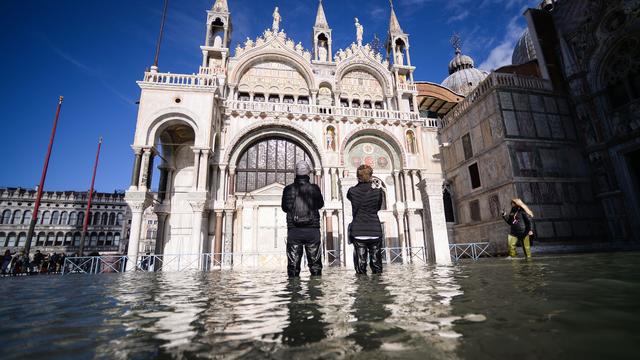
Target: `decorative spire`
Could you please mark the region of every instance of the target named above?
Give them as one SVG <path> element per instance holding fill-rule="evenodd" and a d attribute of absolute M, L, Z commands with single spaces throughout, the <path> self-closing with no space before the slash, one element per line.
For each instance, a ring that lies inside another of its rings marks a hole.
<path fill-rule="evenodd" d="M 389 0 L 391 9 L 390 22 L 390 27 L 389 29 L 391 33 L 403 33 L 403 30 L 402 30 L 394 10 L 393 1 Z"/>
<path fill-rule="evenodd" d="M 461 54 L 462 41 L 459 35 L 460 34 L 454 33 L 451 38 L 450 41 L 450 42 L 453 47 L 455 51 L 455 54 Z"/>
<path fill-rule="evenodd" d="M 217 11 L 224 11 L 228 12 L 228 7 L 227 0 L 216 0 L 212 8 L 212 10 Z"/>
<path fill-rule="evenodd" d="M 322 0 L 320 0 L 319 3 L 316 19 L 314 27 L 319 28 L 329 29 L 329 27 L 325 14 L 322 3 Z"/>

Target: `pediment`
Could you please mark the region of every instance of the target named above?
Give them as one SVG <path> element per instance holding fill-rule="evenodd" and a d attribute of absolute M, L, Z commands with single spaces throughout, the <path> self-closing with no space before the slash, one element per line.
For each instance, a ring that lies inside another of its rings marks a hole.
<path fill-rule="evenodd" d="M 254 198 L 259 197 L 272 197 L 276 196 L 278 197 L 282 196 L 283 191 L 285 187 L 284 185 L 277 183 L 273 183 L 262 188 L 254 190 L 253 192 L 249 193 L 249 196 Z"/>

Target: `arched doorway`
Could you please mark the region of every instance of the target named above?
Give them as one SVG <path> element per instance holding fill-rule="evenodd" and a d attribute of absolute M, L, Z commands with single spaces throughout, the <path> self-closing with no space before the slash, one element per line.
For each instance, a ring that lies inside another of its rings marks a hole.
<path fill-rule="evenodd" d="M 246 258 L 242 260 L 242 265 L 266 267 L 273 266 L 283 266 L 286 262 L 285 248 L 287 232 L 286 215 L 280 208 L 282 193 L 285 186 L 292 183 L 295 178 L 295 164 L 299 161 L 305 160 L 313 167 L 315 166 L 312 156 L 301 144 L 292 139 L 275 136 L 271 136 L 258 139 L 241 150 L 236 163 L 235 194 L 238 210 L 236 221 L 241 224 L 240 239 L 234 243 L 234 252 L 257 254 L 247 262 Z M 310 181 L 314 181 L 313 175 Z"/>

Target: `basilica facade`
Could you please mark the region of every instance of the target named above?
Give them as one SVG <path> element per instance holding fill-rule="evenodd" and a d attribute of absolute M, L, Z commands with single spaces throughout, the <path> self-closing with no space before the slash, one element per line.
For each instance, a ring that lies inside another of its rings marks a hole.
<path fill-rule="evenodd" d="M 332 40 L 332 31 L 320 1 L 315 23 L 310 29 L 313 36 L 312 49 L 305 49 L 301 43 L 289 38 L 284 29 L 286 13 L 276 8 L 263 33 L 232 49 L 232 13 L 226 0 L 217 0 L 208 12 L 202 58 L 197 74 L 185 75 L 161 72 L 153 66 L 139 83 L 141 96 L 133 147 L 134 161 L 132 180 L 125 198 L 133 211 L 128 256 L 137 258 L 144 211 L 150 208 L 157 216 L 156 253 L 199 257 L 203 254 L 214 254 L 207 260 L 229 266 L 246 265 L 243 256 L 254 254 L 252 265 L 260 265 L 268 254 L 284 254 L 287 233 L 285 213 L 279 209 L 283 187 L 294 180 L 294 163 L 304 158 L 314 167 L 312 181 L 320 186 L 325 199 L 322 227 L 326 263 L 349 266 L 352 262 L 351 246 L 347 244 L 346 230 L 351 220 L 351 206 L 345 192 L 356 183 L 355 170 L 361 163 L 374 167 L 374 185 L 383 189 L 385 196 L 381 217 L 387 249 L 397 249 L 392 258 L 409 263 L 416 255 L 445 264 L 450 261 L 442 193 L 443 182 L 437 137 L 438 119 L 421 116 L 411 62 L 409 36 L 404 33 L 392 7 L 384 55 L 363 41 L 364 25 L 354 18 L 354 42 L 345 49 L 337 50 Z M 193 260 L 194 267 L 203 267 L 202 260 Z"/>

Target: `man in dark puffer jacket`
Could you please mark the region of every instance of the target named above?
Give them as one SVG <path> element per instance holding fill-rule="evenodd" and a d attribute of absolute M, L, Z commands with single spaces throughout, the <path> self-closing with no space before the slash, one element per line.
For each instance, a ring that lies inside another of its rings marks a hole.
<path fill-rule="evenodd" d="M 319 186 L 310 183 L 311 166 L 305 161 L 300 161 L 295 165 L 296 176 L 294 183 L 285 187 L 282 198 L 282 210 L 287 213 L 288 236 L 286 245 L 288 262 L 287 271 L 289 277 L 298 277 L 301 271 L 300 267 L 304 249 L 306 253 L 308 265 L 312 276 L 320 276 L 322 272 L 322 256 L 320 236 L 320 217 L 319 210 L 325 205 Z"/>
<path fill-rule="evenodd" d="M 357 274 L 366 274 L 367 263 L 369 257 L 372 273 L 377 274 L 382 273 L 382 227 L 378 215 L 382 205 L 383 198 L 381 189 L 373 188 L 371 182 L 373 170 L 369 165 L 361 165 L 357 170 L 358 184 L 348 190 L 347 197 L 352 202 L 352 210 L 353 220 L 349 229 L 349 234 L 350 240 L 354 245 L 354 263 Z"/>

